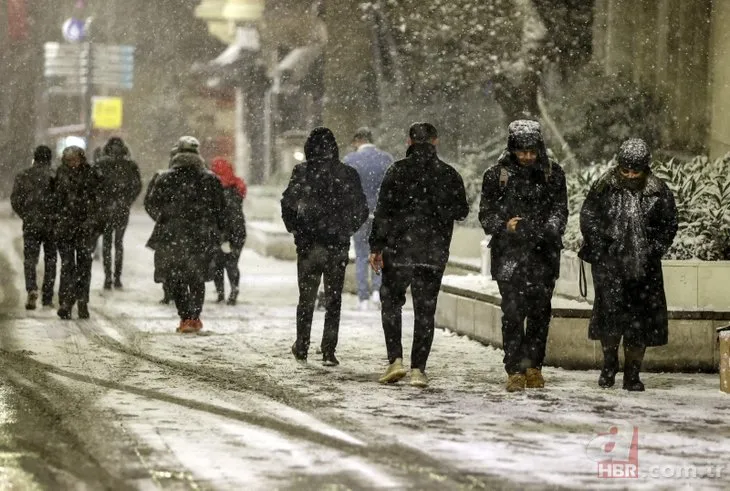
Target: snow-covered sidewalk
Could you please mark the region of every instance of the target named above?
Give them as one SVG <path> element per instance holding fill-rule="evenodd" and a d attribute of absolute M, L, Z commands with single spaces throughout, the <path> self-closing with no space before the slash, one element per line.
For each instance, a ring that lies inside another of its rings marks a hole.
<path fill-rule="evenodd" d="M 128 232 L 123 291 L 103 292 L 101 264 L 94 263 L 90 321 L 59 322 L 52 311 L 43 310 L 26 314 L 21 305 L 5 313 L 0 329 L 12 333 L 13 353 L 23 353 L 23 362 L 47 371 L 53 380 L 88 395 L 93 406 L 109 416 L 110 431 L 119 430 L 145 449 L 143 465 L 158 486 L 174 481 L 221 489 L 318 489 L 325 487 L 421 489 L 561 487 L 570 488 L 729 488 L 730 396 L 719 391 L 718 374 L 644 374 L 647 393 L 628 393 L 620 389 L 602 390 L 596 386 L 598 371 L 570 371 L 546 368 L 547 389 L 517 394 L 505 393 L 502 352 L 449 332 L 437 331 L 428 368 L 431 384 L 425 391 L 408 386 L 407 379 L 395 386 L 381 386 L 375 381 L 387 362 L 378 311 L 359 312 L 355 296 L 345 296 L 338 351 L 341 367 L 323 368 L 314 352 L 322 333 L 323 314 L 316 313 L 308 367 L 297 365 L 289 350 L 295 336 L 296 264 L 263 258 L 245 250 L 242 259 L 242 290 L 238 307 L 216 305 L 211 287 L 203 314 L 204 330 L 198 337 L 174 334 L 177 323 L 174 307 L 157 304 L 162 289 L 152 281 L 152 252 L 144 248 L 152 223 L 142 214 L 135 214 Z M 626 455 L 635 428 L 638 435 L 638 479 L 598 478 L 599 458 Z M 3 291 L 23 291 L 18 243 L 19 222 L 5 219 L 0 225 L 1 249 L 13 267 L 12 286 L 3 275 Z M 412 314 L 408 309 L 404 316 L 406 358 L 410 350 Z M 607 445 L 611 426 L 619 428 L 613 453 Z"/>

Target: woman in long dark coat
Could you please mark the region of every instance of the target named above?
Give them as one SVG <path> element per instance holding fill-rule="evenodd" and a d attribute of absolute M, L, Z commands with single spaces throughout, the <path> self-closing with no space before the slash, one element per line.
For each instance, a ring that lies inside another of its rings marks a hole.
<path fill-rule="evenodd" d="M 157 217 L 153 232 L 147 244 L 163 261 L 155 261 L 155 280 L 166 284 L 170 289 L 180 317 L 180 324 L 176 331 L 184 333 L 195 333 L 203 327 L 200 319 L 205 295 L 205 282 L 213 280 L 214 262 L 220 251 L 223 235 L 228 232 L 229 225 L 222 185 L 216 176 L 205 168 L 204 162 L 196 151 L 187 151 L 183 149 L 173 157 L 169 170 L 160 173 L 145 202 L 151 216 Z"/>
<path fill-rule="evenodd" d="M 595 298 L 588 338 L 601 341 L 604 363 L 598 382 L 604 388 L 613 386 L 619 366 L 618 350 L 622 337 L 625 357 L 623 388 L 630 391 L 644 391 L 639 375 L 646 347 L 666 345 L 668 341 L 668 315 L 663 281 L 661 259 L 671 245 L 677 232 L 677 212 L 673 195 L 665 183 L 653 174 L 650 169 L 651 155 L 646 143 L 639 139 L 630 139 L 623 143 L 617 156 L 618 165 L 601 177 L 590 191 L 581 209 L 580 226 L 585 241 L 578 256 L 592 265 Z"/>

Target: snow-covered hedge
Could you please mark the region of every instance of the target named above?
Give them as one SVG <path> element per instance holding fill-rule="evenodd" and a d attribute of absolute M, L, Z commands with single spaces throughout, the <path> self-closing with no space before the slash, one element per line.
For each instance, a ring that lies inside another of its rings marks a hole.
<path fill-rule="evenodd" d="M 675 240 L 665 259 L 697 259 L 711 261 L 730 259 L 730 153 L 723 158 L 712 161 L 703 156 L 696 157 L 690 161 L 671 160 L 663 162 L 657 161 L 652 164 L 653 172 L 666 181 L 673 192 L 677 203 L 679 219 L 679 230 Z M 564 240 L 567 249 L 577 251 L 580 246 L 582 239 L 579 228 L 579 211 L 592 183 L 615 163 L 605 162 L 585 168 L 581 172 L 569 175 L 567 180 L 569 199 L 569 218 Z"/>

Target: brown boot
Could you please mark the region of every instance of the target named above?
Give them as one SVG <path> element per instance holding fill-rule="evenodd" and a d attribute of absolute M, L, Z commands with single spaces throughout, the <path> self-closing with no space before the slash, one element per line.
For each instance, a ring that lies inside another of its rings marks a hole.
<path fill-rule="evenodd" d="M 515 392 L 524 391 L 526 384 L 526 379 L 525 374 L 517 373 L 508 376 L 508 380 L 506 386 L 506 390 L 509 392 Z"/>
<path fill-rule="evenodd" d="M 534 368 L 528 368 L 525 375 L 526 381 L 526 388 L 531 389 L 539 389 L 544 388 L 545 382 L 540 369 Z"/>

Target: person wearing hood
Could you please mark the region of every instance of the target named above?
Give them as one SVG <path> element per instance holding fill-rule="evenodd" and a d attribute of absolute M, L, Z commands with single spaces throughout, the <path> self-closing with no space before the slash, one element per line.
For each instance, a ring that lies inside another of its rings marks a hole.
<path fill-rule="evenodd" d="M 129 150 L 123 140 L 118 137 L 111 137 L 104 146 L 101 157 L 94 162 L 104 177 L 103 197 L 106 208 L 105 214 L 108 218 L 104 228 L 102 249 L 105 278 L 103 287 L 107 290 L 113 287 L 121 290 L 123 286 L 121 279 L 123 260 L 123 241 L 125 232 L 128 225 L 131 206 L 140 194 L 142 187 L 140 172 L 137 163 L 130 158 Z M 114 248 L 114 269 L 112 278 L 112 243 Z"/>
<path fill-rule="evenodd" d="M 168 170 L 159 173 L 145 199 L 145 209 L 156 222 L 147 246 L 155 251 L 155 281 L 167 286 L 176 305 L 180 321 L 177 332 L 186 333 L 196 333 L 204 327 L 200 318 L 205 297 L 205 282 L 212 281 L 215 260 L 224 244 L 221 237 L 230 232 L 230 221 L 226 213 L 226 205 L 222 186 L 218 178 L 205 168 L 204 161 L 198 153 L 197 139 L 185 137 L 178 142 Z"/>
<path fill-rule="evenodd" d="M 71 319 L 73 306 L 77 303 L 79 319 L 88 319 L 90 314 L 88 308 L 92 263 L 92 254 L 97 239 L 102 232 L 106 220 L 102 198 L 103 184 L 103 177 L 96 167 L 89 164 L 84 150 L 76 146 L 69 146 L 62 152 L 62 162 L 57 171 L 54 183 L 54 198 L 56 202 L 57 217 L 54 228 L 54 232 L 61 261 L 58 316 L 65 320 Z"/>
<path fill-rule="evenodd" d="M 288 185 L 281 198 L 282 218 L 287 230 L 293 234 L 297 252 L 297 263 L 299 298 L 296 317 L 297 338 L 291 350 L 297 362 L 306 362 L 310 343 L 311 327 L 320 280 L 324 275 L 325 305 L 326 310 L 321 348 L 324 366 L 335 366 L 340 364 L 335 355 L 338 339 L 343 285 L 351 237 L 367 219 L 368 208 L 357 171 L 340 161 L 337 143 L 331 129 L 318 127 L 311 132 L 305 143 L 305 161 L 295 166 Z"/>
<path fill-rule="evenodd" d="M 52 152 L 49 147 L 42 145 L 35 148 L 32 166 L 18 174 L 15 179 L 11 195 L 11 207 L 23 222 L 24 268 L 27 299 L 25 306 L 26 310 L 35 310 L 38 297 L 38 289 L 36 271 L 42 245 L 44 252 L 44 278 L 42 288 L 42 306 L 52 306 L 57 269 L 57 248 L 53 233 L 55 212 L 53 198 L 53 182 L 55 173 L 52 167 Z"/>
<path fill-rule="evenodd" d="M 403 351 L 401 338 L 402 324 L 402 308 L 405 303 L 407 287 L 411 287 L 415 314 L 413 343 L 411 353 L 411 386 L 427 387 L 426 367 L 433 340 L 437 299 L 448 258 L 454 223 L 467 217 L 469 210 L 462 178 L 454 168 L 439 159 L 436 148 L 438 141 L 438 130 L 430 123 L 419 122 L 411 125 L 408 134 L 408 147 L 406 158 L 396 162 L 388 169 L 381 185 L 369 239 L 371 268 L 378 274 L 382 274 L 381 295 L 381 314 L 389 365 L 378 381 L 384 383 L 396 382 L 408 374 L 402 363 Z"/>
<path fill-rule="evenodd" d="M 619 346 L 623 338 L 624 360 L 623 388 L 629 391 L 644 391 L 644 386 L 639 375 L 646 347 L 666 345 L 668 341 L 668 316 L 661 260 L 672 244 L 678 228 L 677 210 L 672 192 L 662 180 L 650 171 L 651 155 L 648 145 L 642 139 L 629 139 L 620 146 L 615 165 L 592 186 L 581 209 L 580 225 L 584 240 L 578 257 L 591 264 L 595 296 L 589 328 L 589 339 L 601 341 L 604 364 L 598 380 L 599 387 L 613 387 L 619 367 Z"/>
<path fill-rule="evenodd" d="M 216 157 L 211 164 L 211 171 L 220 179 L 224 192 L 228 216 L 232 219 L 230 236 L 224 236 L 223 240 L 230 243 L 230 252 L 221 251 L 217 260 L 214 281 L 219 303 L 225 301 L 225 273 L 227 273 L 231 289 L 227 304 L 232 305 L 236 304 L 239 291 L 240 274 L 238 263 L 246 238 L 246 224 L 243 209 L 243 201 L 246 197 L 247 187 L 243 179 L 236 176 L 231 163 L 223 157 Z"/>
<path fill-rule="evenodd" d="M 485 171 L 482 185 L 479 220 L 486 235 L 490 236 L 491 274 L 498 284 L 501 297 L 503 347 L 505 369 L 508 375 L 507 390 L 511 392 L 544 387 L 545 382 L 541 370 L 544 359 L 551 315 L 551 300 L 556 280 L 559 275 L 562 240 L 568 217 L 566 180 L 562 167 L 548 158 L 539 123 L 531 120 L 516 120 L 509 124 L 507 150 L 500 156 L 496 164 Z"/>

